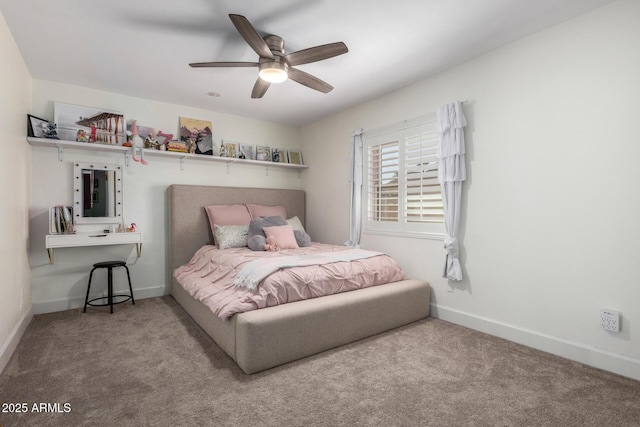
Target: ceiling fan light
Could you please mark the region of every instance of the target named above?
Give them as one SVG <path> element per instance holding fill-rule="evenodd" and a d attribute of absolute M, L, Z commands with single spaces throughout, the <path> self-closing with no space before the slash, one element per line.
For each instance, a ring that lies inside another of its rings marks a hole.
<path fill-rule="evenodd" d="M 288 76 L 285 65 L 281 63 L 275 62 L 265 63 L 261 64 L 259 73 L 259 77 L 264 80 L 270 83 L 278 83 L 283 82 L 287 80 Z"/>

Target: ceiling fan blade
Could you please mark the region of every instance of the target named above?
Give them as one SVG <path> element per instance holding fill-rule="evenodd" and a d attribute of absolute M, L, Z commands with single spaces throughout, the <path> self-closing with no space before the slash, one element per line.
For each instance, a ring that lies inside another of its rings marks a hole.
<path fill-rule="evenodd" d="M 348 52 L 347 46 L 342 42 L 337 42 L 318 46 L 302 50 L 285 55 L 285 61 L 291 66 L 295 66 L 319 61 L 337 56 Z"/>
<path fill-rule="evenodd" d="M 251 98 L 262 98 L 270 86 L 270 83 L 260 78 L 258 78 L 255 83 L 252 91 Z"/>
<path fill-rule="evenodd" d="M 201 67 L 256 67 L 260 64 L 253 62 L 203 62 L 199 63 L 190 63 L 189 65 L 194 68 Z"/>
<path fill-rule="evenodd" d="M 296 82 L 315 90 L 325 93 L 327 93 L 333 90 L 333 86 L 306 72 L 290 67 L 288 70 L 288 77 Z"/>
<path fill-rule="evenodd" d="M 255 52 L 261 57 L 273 59 L 273 55 L 267 44 L 247 19 L 247 18 L 241 15 L 231 14 L 229 16 L 232 22 L 240 34 Z"/>

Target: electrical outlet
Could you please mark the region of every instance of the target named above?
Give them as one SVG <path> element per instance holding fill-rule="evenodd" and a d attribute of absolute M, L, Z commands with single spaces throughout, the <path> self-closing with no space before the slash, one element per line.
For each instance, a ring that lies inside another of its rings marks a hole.
<path fill-rule="evenodd" d="M 616 311 L 607 309 L 600 310 L 600 318 L 602 329 L 613 332 L 619 332 L 620 328 L 620 313 Z"/>

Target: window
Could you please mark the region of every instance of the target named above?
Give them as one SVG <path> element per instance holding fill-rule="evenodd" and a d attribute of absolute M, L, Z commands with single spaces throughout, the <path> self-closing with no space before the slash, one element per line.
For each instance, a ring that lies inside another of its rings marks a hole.
<path fill-rule="evenodd" d="M 438 136 L 435 114 L 376 131 L 365 133 L 366 177 L 365 183 L 366 187 L 365 195 L 366 201 L 365 232 L 405 235 L 421 235 L 425 236 L 444 233 L 444 213 L 439 183 L 437 179 L 438 167 L 438 159 L 436 155 Z"/>

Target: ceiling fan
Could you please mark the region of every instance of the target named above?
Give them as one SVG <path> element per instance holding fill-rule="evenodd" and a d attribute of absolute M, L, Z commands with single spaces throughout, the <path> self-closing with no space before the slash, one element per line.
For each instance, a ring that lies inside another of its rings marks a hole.
<path fill-rule="evenodd" d="M 315 90 L 325 93 L 332 91 L 333 86 L 314 76 L 298 69 L 293 66 L 311 63 L 334 57 L 348 52 L 347 46 L 342 42 L 333 43 L 317 46 L 287 54 L 284 50 L 284 41 L 281 37 L 274 35 L 268 35 L 261 37 L 245 16 L 234 14 L 230 14 L 229 16 L 236 29 L 249 45 L 259 56 L 259 62 L 212 62 L 190 63 L 190 67 L 259 67 L 259 76 L 253 88 L 251 98 L 262 98 L 272 83 L 283 82 L 289 78 L 294 81 Z"/>

